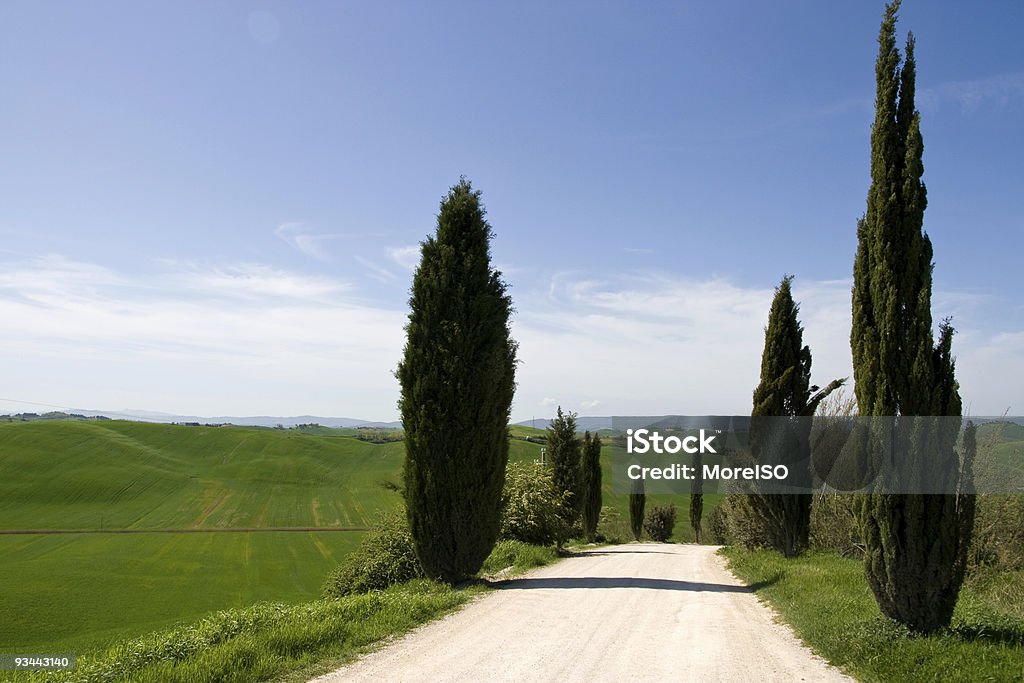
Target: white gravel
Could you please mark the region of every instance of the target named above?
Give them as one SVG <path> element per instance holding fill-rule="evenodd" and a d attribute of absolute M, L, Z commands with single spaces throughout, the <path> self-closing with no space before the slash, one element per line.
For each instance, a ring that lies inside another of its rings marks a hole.
<path fill-rule="evenodd" d="M 811 653 L 726 567 L 713 546 L 634 544 L 595 549 L 513 580 L 444 619 L 428 624 L 347 666 L 315 680 L 319 683 L 350 681 L 628 681 L 852 681 Z"/>

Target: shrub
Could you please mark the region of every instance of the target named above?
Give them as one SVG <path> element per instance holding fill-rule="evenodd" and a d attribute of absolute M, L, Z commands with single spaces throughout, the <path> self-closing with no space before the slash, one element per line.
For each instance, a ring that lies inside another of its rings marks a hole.
<path fill-rule="evenodd" d="M 600 542 L 605 542 L 613 544 L 625 543 L 633 536 L 628 521 L 624 520 L 619 510 L 612 506 L 602 506 L 600 513 L 598 527 L 598 531 L 594 539 Z"/>
<path fill-rule="evenodd" d="M 328 577 L 322 589 L 325 596 L 336 598 L 352 594 L 384 589 L 390 586 L 425 576 L 415 553 L 415 548 L 404 512 L 389 514 L 383 517 L 377 527 L 366 535 L 357 550 L 348 556 Z"/>
<path fill-rule="evenodd" d="M 974 532 L 968 556 L 968 567 L 972 573 L 982 568 L 1010 571 L 1024 569 L 1024 499 L 1016 495 L 1005 495 L 989 494 L 977 496 L 977 509 L 974 525 Z"/>
<path fill-rule="evenodd" d="M 845 557 L 863 557 L 864 548 L 861 538 L 856 515 L 856 497 L 848 494 L 819 494 L 814 497 L 811 510 L 810 531 L 810 545 L 814 548 L 838 554 Z"/>
<path fill-rule="evenodd" d="M 713 512 L 709 520 L 709 531 L 714 542 L 721 545 L 741 545 L 749 549 L 771 547 L 770 540 L 751 507 L 746 495 L 733 493 L 728 496 Z"/>
<path fill-rule="evenodd" d="M 675 506 L 671 504 L 667 506 L 654 506 L 648 511 L 644 525 L 644 528 L 652 540 L 659 542 L 666 542 L 671 538 L 676 518 L 676 511 Z"/>
<path fill-rule="evenodd" d="M 516 540 L 531 544 L 544 545 L 552 543 L 565 534 L 563 516 L 563 500 L 556 489 L 550 468 L 542 464 L 521 462 L 508 464 L 502 499 L 502 518 L 500 539 Z"/>

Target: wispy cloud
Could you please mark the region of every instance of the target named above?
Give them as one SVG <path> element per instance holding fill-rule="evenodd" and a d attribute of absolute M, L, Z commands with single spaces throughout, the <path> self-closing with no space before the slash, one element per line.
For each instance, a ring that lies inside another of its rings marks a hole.
<path fill-rule="evenodd" d="M 421 249 L 419 245 L 409 245 L 405 246 L 388 248 L 387 251 L 389 257 L 402 268 L 408 271 L 413 271 L 419 263 Z"/>
<path fill-rule="evenodd" d="M 369 277 L 383 283 L 389 283 L 396 280 L 396 274 L 387 268 L 361 255 L 354 255 L 353 258 L 357 262 L 368 272 Z"/>
<path fill-rule="evenodd" d="M 281 239 L 292 248 L 310 257 L 320 260 L 328 260 L 328 255 L 323 246 L 323 241 L 331 236 L 319 234 L 302 222 L 287 222 L 279 225 L 275 230 L 275 235 Z"/>
<path fill-rule="evenodd" d="M 190 290 L 209 296 L 265 300 L 269 297 L 308 302 L 314 302 L 353 291 L 353 287 L 349 283 L 322 276 L 302 275 L 255 263 L 246 263 L 211 269 L 195 268 L 175 275 L 183 290 Z"/>
<path fill-rule="evenodd" d="M 971 113 L 986 105 L 1005 106 L 1014 101 L 1024 101 L 1024 72 L 995 75 L 980 79 L 948 82 L 925 88 L 917 94 L 916 102 L 921 109 L 936 110 L 945 102 L 952 102 L 958 105 L 962 113 Z"/>

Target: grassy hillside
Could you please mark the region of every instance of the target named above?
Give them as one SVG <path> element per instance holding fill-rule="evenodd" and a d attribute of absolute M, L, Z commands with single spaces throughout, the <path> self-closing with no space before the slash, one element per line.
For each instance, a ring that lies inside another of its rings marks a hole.
<path fill-rule="evenodd" d="M 196 427 L 114 421 L 108 422 L 19 423 L 0 424 L 0 469 L 11 474 L 0 480 L 0 529 L 81 528 L 211 528 L 293 526 L 368 526 L 380 510 L 394 509 L 399 496 L 381 484 L 386 481 L 397 482 L 403 450 L 401 442 L 377 446 L 347 437 L 322 437 L 280 430 Z"/>
<path fill-rule="evenodd" d="M 126 422 L 70 422 L 0 423 L 0 529 L 62 529 L 201 530 L 243 527 L 364 527 L 373 523 L 380 511 L 395 509 L 400 496 L 382 483 L 398 481 L 402 444 L 373 445 L 348 437 L 323 437 L 278 430 L 195 427 Z M 0 535 L 0 584 L 10 589 L 0 592 L 0 642 L 9 648 L 90 647 L 114 638 L 159 628 L 218 609 L 246 606 L 258 600 L 302 601 L 317 597 L 324 576 L 359 543 L 361 532 L 180 533 Z"/>
<path fill-rule="evenodd" d="M 317 597 L 324 577 L 361 540 L 360 532 L 230 532 L 232 528 L 306 527 L 363 527 L 372 525 L 380 513 L 398 507 L 403 443 L 373 444 L 354 438 L 355 430 L 302 431 L 227 427 L 199 427 L 116 421 L 0 423 L 0 530 L 101 530 L 105 533 L 0 535 L 0 642 L 5 650 L 79 650 L 198 617 L 214 610 L 246 606 L 260 600 L 299 602 Z M 516 439 L 511 445 L 513 459 L 538 459 L 540 446 Z M 111 533 L 116 528 L 150 533 Z M 164 533 L 168 530 L 193 530 L 189 533 Z"/>

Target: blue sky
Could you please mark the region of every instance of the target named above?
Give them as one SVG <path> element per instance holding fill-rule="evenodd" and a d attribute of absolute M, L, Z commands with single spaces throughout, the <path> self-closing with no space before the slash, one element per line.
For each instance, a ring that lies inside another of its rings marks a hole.
<path fill-rule="evenodd" d="M 0 10 L 0 294 L 3 412 L 43 404 L 114 410 L 129 408 L 196 414 L 312 414 L 394 419 L 398 387 L 391 373 L 401 353 L 406 302 L 418 242 L 433 229 L 439 199 L 463 173 L 481 190 L 496 237 L 492 251 L 518 306 L 513 332 L 522 345 L 515 419 L 551 414 L 557 402 L 585 414 L 742 413 L 749 410 L 772 288 L 791 272 L 820 382 L 849 374 L 849 291 L 857 220 L 866 203 L 877 31 L 883 3 L 353 3 L 349 2 L 69 3 L 6 2 Z M 935 243 L 935 318 L 953 314 L 962 392 L 973 414 L 1019 413 L 1024 365 L 1024 307 L 1020 303 L 1024 145 L 1024 5 L 1014 0 L 979 4 L 909 0 L 902 10 L 898 32 L 915 31 L 929 203 L 925 224 Z"/>

